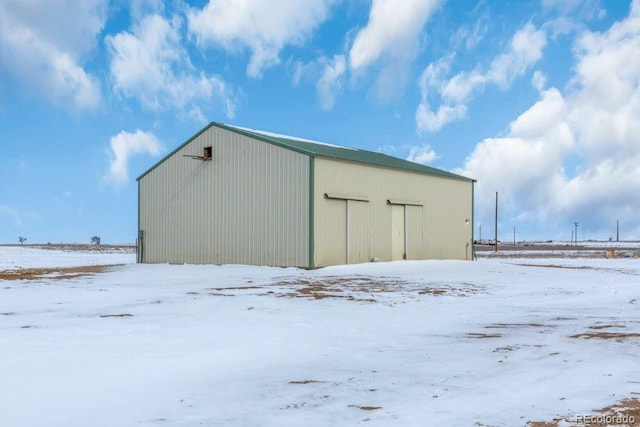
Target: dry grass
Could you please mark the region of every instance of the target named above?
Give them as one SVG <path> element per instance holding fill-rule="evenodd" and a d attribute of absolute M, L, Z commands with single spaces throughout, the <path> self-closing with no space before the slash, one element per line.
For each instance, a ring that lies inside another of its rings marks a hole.
<path fill-rule="evenodd" d="M 128 313 L 123 313 L 119 314 L 109 314 L 99 316 L 102 318 L 106 318 L 119 317 L 119 318 L 126 317 L 133 317 L 133 315 Z"/>
<path fill-rule="evenodd" d="M 52 279 L 69 279 L 101 273 L 108 269 L 122 265 L 97 265 L 59 268 L 27 268 L 21 269 L 0 271 L 0 280 L 34 280 L 44 278 L 44 277 Z"/>

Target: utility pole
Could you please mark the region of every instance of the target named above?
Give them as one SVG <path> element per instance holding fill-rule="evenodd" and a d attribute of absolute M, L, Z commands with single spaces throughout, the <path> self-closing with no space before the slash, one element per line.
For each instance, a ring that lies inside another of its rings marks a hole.
<path fill-rule="evenodd" d="M 482 240 L 482 225 L 479 225 L 479 241 L 481 244 Z"/>
<path fill-rule="evenodd" d="M 616 221 L 616 242 L 619 242 L 619 221 Z"/>
<path fill-rule="evenodd" d="M 515 247 L 516 243 L 516 227 L 514 227 L 513 230 L 513 244 Z"/>
<path fill-rule="evenodd" d="M 578 237 L 578 227 L 579 223 L 578 222 L 574 222 L 575 232 L 574 234 L 575 238 L 575 244 L 577 247 Z"/>
<path fill-rule="evenodd" d="M 498 193 L 496 190 L 495 210 L 495 253 L 499 252 L 498 251 Z"/>

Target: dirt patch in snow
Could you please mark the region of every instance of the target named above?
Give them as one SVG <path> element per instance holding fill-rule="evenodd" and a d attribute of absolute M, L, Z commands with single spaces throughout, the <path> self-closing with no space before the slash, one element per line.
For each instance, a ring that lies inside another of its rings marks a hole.
<path fill-rule="evenodd" d="M 0 271 L 0 280 L 34 280 L 43 278 L 56 279 L 70 279 L 88 275 L 96 274 L 121 265 L 120 263 L 115 265 L 98 265 L 58 268 L 28 268 L 12 270 L 6 270 Z"/>
<path fill-rule="evenodd" d="M 373 296 L 380 293 L 393 292 L 404 288 L 407 282 L 392 278 L 361 276 L 326 276 L 315 278 L 283 278 L 271 285 L 277 287 L 282 287 L 291 289 L 291 290 L 276 294 L 281 297 L 318 299 L 335 298 L 364 302 L 377 302 Z"/>
<path fill-rule="evenodd" d="M 589 329 L 599 330 L 603 329 L 620 328 L 626 328 L 626 325 L 622 324 L 597 324 L 595 325 L 589 326 Z"/>
<path fill-rule="evenodd" d="M 537 323 L 496 323 L 485 326 L 485 328 L 490 329 L 502 329 L 525 328 L 532 327 L 535 328 L 553 328 L 557 326 L 553 325 Z"/>
<path fill-rule="evenodd" d="M 376 406 L 366 406 L 352 405 L 348 405 L 348 407 L 353 408 L 355 408 L 366 411 L 372 411 L 380 409 L 382 409 L 382 407 Z"/>
<path fill-rule="evenodd" d="M 527 264 L 519 263 L 517 264 L 513 264 L 515 265 L 529 267 L 538 267 L 551 268 L 564 269 L 587 270 L 596 270 L 598 269 L 590 266 L 574 266 L 554 264 Z"/>
<path fill-rule="evenodd" d="M 489 338 L 499 338 L 503 336 L 500 334 L 495 334 L 475 333 L 469 333 L 468 332 L 467 337 L 472 338 L 484 339 Z"/>
<path fill-rule="evenodd" d="M 463 282 L 454 284 L 438 283 L 429 284 L 429 286 L 420 288 L 417 294 L 424 295 L 426 294 L 439 296 L 443 295 L 458 296 L 464 297 L 478 293 L 484 288 L 482 286 L 470 283 Z"/>
<path fill-rule="evenodd" d="M 382 294 L 402 291 L 411 294 L 441 296 L 447 295 L 464 296 L 476 293 L 485 288 L 481 286 L 468 283 L 451 284 L 447 283 L 418 283 L 406 281 L 397 278 L 389 277 L 359 276 L 327 276 L 314 278 L 282 278 L 270 286 L 288 288 L 292 290 L 276 294 L 282 297 L 321 299 L 330 298 L 340 298 L 354 301 L 367 302 L 377 302 L 377 297 Z"/>
<path fill-rule="evenodd" d="M 434 282 L 434 283 L 408 281 L 393 277 L 377 276 L 351 275 L 347 276 L 293 277 L 277 277 L 273 283 L 260 285 L 233 286 L 208 288 L 208 294 L 215 296 L 236 296 L 239 292 L 260 290 L 256 295 L 290 298 L 304 298 L 316 300 L 331 299 L 342 299 L 351 301 L 371 303 L 381 302 L 381 296 L 390 293 L 402 292 L 412 299 L 420 295 L 443 296 L 467 296 L 481 292 L 485 290 L 485 286 L 469 283 Z"/>
<path fill-rule="evenodd" d="M 260 289 L 262 288 L 259 286 L 237 286 L 235 287 L 226 287 L 208 288 L 207 290 L 219 291 L 238 290 Z M 197 294 L 197 292 L 187 292 L 187 294 Z"/>
<path fill-rule="evenodd" d="M 635 333 L 633 332 L 629 333 L 621 332 L 586 332 L 579 334 L 571 335 L 570 338 L 596 339 L 614 340 L 618 342 L 622 342 L 627 339 L 634 338 L 640 338 L 640 333 Z"/>
<path fill-rule="evenodd" d="M 640 426 L 640 399 L 636 398 L 627 398 L 618 403 L 599 409 L 595 410 L 590 414 L 578 414 L 561 418 L 555 418 L 551 421 L 530 421 L 525 425 L 528 427 L 558 427 L 562 421 L 562 426 L 581 427 L 587 426 L 598 427 L 605 427 L 609 426 L 624 427 L 635 427 Z"/>

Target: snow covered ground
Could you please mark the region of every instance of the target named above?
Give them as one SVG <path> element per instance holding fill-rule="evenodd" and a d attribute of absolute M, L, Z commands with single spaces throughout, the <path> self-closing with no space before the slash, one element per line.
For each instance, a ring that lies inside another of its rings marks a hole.
<path fill-rule="evenodd" d="M 127 264 L 136 262 L 135 248 L 131 247 L 121 247 L 95 246 L 91 247 L 86 245 L 81 247 L 69 245 L 67 249 L 48 249 L 40 247 L 26 246 L 0 246 L 0 270 L 12 270 L 22 268 L 40 268 L 71 267 L 93 265 L 104 265 Z"/>
<path fill-rule="evenodd" d="M 571 419 L 640 393 L 640 261 L 636 259 L 487 259 L 476 261 L 407 261 L 332 267 L 312 271 L 278 268 L 238 266 L 147 265 L 127 264 L 102 273 L 66 279 L 0 280 L 0 419 L 5 426 L 338 426 L 363 424 L 369 426 L 522 426 L 533 420 Z M 16 248 L 0 252 L 0 269 L 43 263 Z"/>

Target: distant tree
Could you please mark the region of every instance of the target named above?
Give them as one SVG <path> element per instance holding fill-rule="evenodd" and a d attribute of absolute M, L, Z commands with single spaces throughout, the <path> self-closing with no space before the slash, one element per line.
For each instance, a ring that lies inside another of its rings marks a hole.
<path fill-rule="evenodd" d="M 92 237 L 91 238 L 91 243 L 95 245 L 100 245 L 101 239 L 99 236 L 94 236 Z"/>
<path fill-rule="evenodd" d="M 19 236 L 18 239 L 18 240 L 20 244 L 24 244 L 24 243 L 27 239 L 27 238 L 23 236 Z"/>

